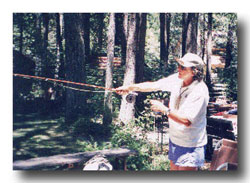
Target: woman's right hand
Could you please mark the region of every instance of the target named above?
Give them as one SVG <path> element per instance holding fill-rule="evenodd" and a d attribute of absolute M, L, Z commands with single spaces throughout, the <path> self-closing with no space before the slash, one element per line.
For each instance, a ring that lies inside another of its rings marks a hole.
<path fill-rule="evenodd" d="M 123 86 L 113 89 L 113 92 L 114 90 L 117 94 L 122 95 L 127 95 L 130 91 L 128 87 L 126 86 Z"/>

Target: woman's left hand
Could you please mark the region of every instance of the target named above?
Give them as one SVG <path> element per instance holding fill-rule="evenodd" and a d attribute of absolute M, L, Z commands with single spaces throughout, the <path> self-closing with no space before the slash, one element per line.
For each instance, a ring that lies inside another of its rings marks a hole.
<path fill-rule="evenodd" d="M 166 113 L 164 112 L 167 111 L 168 108 L 161 102 L 156 100 L 150 100 L 151 107 L 151 111 L 152 110 L 156 112 Z"/>

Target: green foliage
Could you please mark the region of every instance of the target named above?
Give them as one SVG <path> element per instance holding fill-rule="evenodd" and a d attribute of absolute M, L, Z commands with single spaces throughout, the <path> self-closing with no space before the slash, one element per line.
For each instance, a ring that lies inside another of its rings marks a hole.
<path fill-rule="evenodd" d="M 227 98 L 231 101 L 237 101 L 238 86 L 237 77 L 238 76 L 237 67 L 233 66 L 231 66 L 223 70 L 221 69 L 217 69 L 218 76 L 219 78 L 221 83 L 223 83 L 227 84 L 226 93 Z"/>
<path fill-rule="evenodd" d="M 219 80 L 219 82 L 226 84 L 227 84 L 226 95 L 229 100 L 233 101 L 237 100 L 238 84 L 238 70 L 237 72 L 238 65 L 237 67 L 238 59 L 238 50 L 237 29 L 237 15 L 234 13 L 216 13 L 218 14 L 213 14 L 213 29 L 215 29 L 216 33 L 214 37 L 214 39 L 215 47 L 222 48 L 226 48 L 228 41 L 228 39 L 232 39 L 232 48 L 231 53 L 230 53 L 232 58 L 230 66 L 228 68 L 220 69 L 222 68 L 218 68 L 214 71 L 218 74 Z M 229 27 L 231 32 L 231 37 L 229 38 L 228 35 Z M 225 59 L 226 57 L 226 53 L 222 54 L 221 54 Z"/>
<path fill-rule="evenodd" d="M 127 159 L 127 166 L 129 170 L 165 170 L 169 169 L 169 161 L 165 158 L 159 158 L 157 162 L 153 162 L 157 150 L 153 144 L 149 143 L 146 139 L 146 137 L 142 135 L 142 136 L 139 135 L 140 127 L 134 122 L 122 127 L 116 126 L 115 126 L 112 132 L 111 142 L 113 147 L 126 147 L 137 151 L 137 155 L 133 156 L 129 156 Z"/>
<path fill-rule="evenodd" d="M 90 119 L 82 118 L 77 120 L 71 128 L 70 126 L 70 130 L 73 136 L 77 138 L 76 144 L 77 144 L 83 152 L 124 147 L 138 151 L 137 154 L 133 156 L 129 156 L 127 159 L 127 168 L 130 170 L 169 170 L 169 162 L 166 154 L 159 154 L 158 149 L 155 144 L 149 143 L 145 134 L 151 129 L 145 129 L 136 122 L 132 122 L 125 126 L 121 126 L 113 125 L 108 128 L 102 125 L 89 120 Z M 109 133 L 109 138 L 107 138 L 107 133 Z M 141 133 L 142 129 L 144 132 Z M 111 162 L 113 161 L 111 157 Z"/>

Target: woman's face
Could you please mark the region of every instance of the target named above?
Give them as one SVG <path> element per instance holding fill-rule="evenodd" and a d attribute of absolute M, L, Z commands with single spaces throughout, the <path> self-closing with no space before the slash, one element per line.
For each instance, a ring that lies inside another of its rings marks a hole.
<path fill-rule="evenodd" d="M 183 67 L 183 66 L 179 64 L 178 66 L 178 70 L 179 76 L 178 76 L 181 80 L 182 78 L 184 82 L 190 80 L 192 80 L 194 75 L 193 71 L 191 67 Z"/>

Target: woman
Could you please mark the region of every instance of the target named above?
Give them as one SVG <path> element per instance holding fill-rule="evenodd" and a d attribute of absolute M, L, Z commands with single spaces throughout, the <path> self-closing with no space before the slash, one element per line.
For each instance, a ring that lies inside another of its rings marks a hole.
<path fill-rule="evenodd" d="M 154 82 L 147 82 L 129 85 L 130 86 L 124 86 L 114 89 L 119 94 L 125 94 L 131 91 L 136 91 L 145 92 L 162 90 L 171 92 L 169 107 L 165 106 L 161 102 L 153 100 L 151 102 L 151 109 L 156 112 L 161 112 L 169 117 L 169 148 L 170 170 L 198 170 L 198 167 L 203 166 L 205 159 L 205 145 L 207 144 L 206 121 L 206 114 L 209 97 L 208 89 L 206 85 L 203 81 L 203 70 L 204 64 L 202 60 L 197 54 L 187 53 L 181 59 L 177 59 L 178 64 L 178 73 L 169 76 Z"/>

